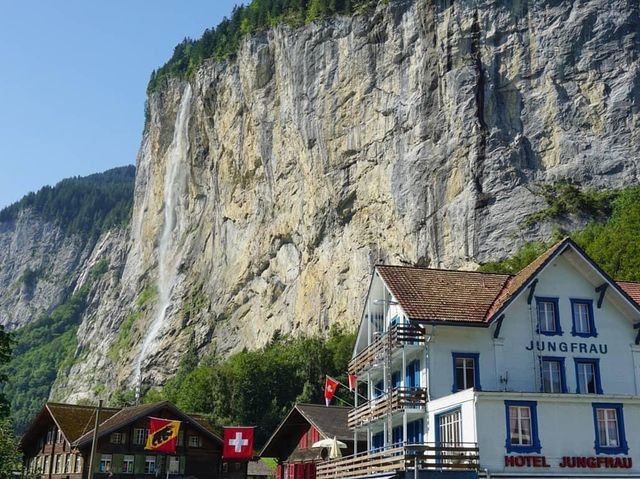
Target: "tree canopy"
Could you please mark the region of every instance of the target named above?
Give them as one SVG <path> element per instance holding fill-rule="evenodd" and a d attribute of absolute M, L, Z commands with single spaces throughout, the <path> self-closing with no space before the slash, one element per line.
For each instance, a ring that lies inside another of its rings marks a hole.
<path fill-rule="evenodd" d="M 182 77 L 191 75 L 202 61 L 209 58 L 224 59 L 236 53 L 242 39 L 245 35 L 260 31 L 282 22 L 295 26 L 333 15 L 346 15 L 371 7 L 389 0 L 253 0 L 247 6 L 239 5 L 234 7 L 230 16 L 223 19 L 217 27 L 205 30 L 201 38 L 197 40 L 186 38 L 175 47 L 172 57 L 167 63 L 152 73 L 147 92 L 155 92 L 168 77 Z"/>
<path fill-rule="evenodd" d="M 87 176 L 64 179 L 54 186 L 46 186 L 35 192 L 31 192 L 15 203 L 0 211 L 0 223 L 15 220 L 22 211 L 28 209 L 45 220 L 57 223 L 66 233 L 79 234 L 84 240 L 95 240 L 103 232 L 115 226 L 126 225 L 131 217 L 135 174 L 135 166 L 126 166 Z"/>
<path fill-rule="evenodd" d="M 264 348 L 236 353 L 223 362 L 212 357 L 204 358 L 197 366 L 197 358 L 193 351 L 186 355 L 176 376 L 167 382 L 162 390 L 148 392 L 146 400 L 168 399 L 186 411 L 206 414 L 216 424 L 222 425 L 237 424 L 256 426 L 256 445 L 262 445 L 295 403 L 300 402 L 322 403 L 325 374 L 331 375 L 346 384 L 346 372 L 355 339 L 354 335 L 334 328 L 326 338 L 306 336 L 294 338 L 277 336 Z M 339 397 L 351 401 L 348 391 L 339 390 Z"/>

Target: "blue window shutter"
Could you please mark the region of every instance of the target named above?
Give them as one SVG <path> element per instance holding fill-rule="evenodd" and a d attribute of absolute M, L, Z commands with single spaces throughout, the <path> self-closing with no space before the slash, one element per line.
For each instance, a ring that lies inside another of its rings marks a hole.
<path fill-rule="evenodd" d="M 408 387 L 413 387 L 412 382 L 412 375 L 413 377 L 412 367 L 413 363 L 409 363 L 406 368 L 405 381 L 405 386 Z"/>
<path fill-rule="evenodd" d="M 417 360 L 413 362 L 414 366 L 414 374 L 413 387 L 420 387 L 420 377 L 421 373 L 420 364 L 418 360 Z"/>

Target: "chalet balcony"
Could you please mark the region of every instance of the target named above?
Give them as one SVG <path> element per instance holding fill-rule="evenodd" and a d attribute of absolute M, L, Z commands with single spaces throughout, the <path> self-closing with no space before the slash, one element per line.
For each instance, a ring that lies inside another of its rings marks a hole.
<path fill-rule="evenodd" d="M 370 368 L 373 364 L 382 360 L 386 354 L 390 354 L 402 345 L 424 345 L 425 341 L 425 335 L 422 326 L 411 324 L 398 324 L 391 327 L 386 333 L 375 339 L 372 343 L 349 362 L 349 373 L 359 375 L 364 371 Z"/>
<path fill-rule="evenodd" d="M 317 465 L 317 479 L 346 479 L 386 473 L 394 473 L 420 470 L 449 471 L 477 471 L 479 467 L 479 450 L 476 443 L 466 443 L 461 445 L 447 446 L 438 446 L 425 444 L 407 445 L 391 448 L 376 452 L 367 452 L 322 462 Z"/>
<path fill-rule="evenodd" d="M 382 418 L 388 412 L 393 412 L 400 411 L 404 409 L 425 409 L 427 401 L 427 392 L 426 388 L 394 388 L 391 393 L 368 401 L 364 404 L 350 411 L 348 415 L 348 427 L 354 428 L 375 420 Z"/>

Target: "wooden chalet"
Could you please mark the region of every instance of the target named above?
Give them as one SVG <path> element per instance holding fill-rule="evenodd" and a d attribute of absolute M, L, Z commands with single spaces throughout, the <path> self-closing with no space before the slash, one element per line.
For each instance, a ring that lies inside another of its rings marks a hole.
<path fill-rule="evenodd" d="M 354 454 L 354 433 L 349 428 L 347 423 L 349 408 L 336 406 L 328 406 L 313 404 L 296 404 L 270 438 L 259 456 L 276 458 L 278 462 L 275 475 L 276 479 L 316 479 L 316 464 L 327 459 L 329 454 L 329 448 L 312 447 L 318 440 L 335 438 L 348 446 L 340 451 L 344 455 Z M 364 436 L 358 438 L 358 449 L 366 449 L 366 441 Z"/>
<path fill-rule="evenodd" d="M 94 479 L 148 479 L 152 477 L 174 478 L 185 477 L 207 479 L 240 479 L 246 477 L 246 465 L 234 462 L 223 463 L 222 458 L 223 441 L 204 418 L 194 415 L 187 415 L 170 402 L 165 401 L 156 403 L 118 409 L 104 408 L 100 411 L 96 450 L 93 462 Z M 20 444 L 24 459 L 25 470 L 31 475 L 39 475 L 44 479 L 84 479 L 88 477 L 96 407 L 65 404 L 47 403 L 36 417 L 22 438 Z M 144 450 L 148 433 L 150 416 L 182 421 L 176 453 L 171 455 Z"/>

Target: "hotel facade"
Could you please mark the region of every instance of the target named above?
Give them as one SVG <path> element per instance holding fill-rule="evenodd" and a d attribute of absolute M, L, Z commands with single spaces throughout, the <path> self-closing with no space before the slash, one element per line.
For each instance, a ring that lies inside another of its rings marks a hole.
<path fill-rule="evenodd" d="M 348 421 L 352 430 L 367 437 L 367 449 L 352 456 L 319 464 L 318 479 L 369 477 L 580 477 L 640 477 L 640 283 L 614 282 L 570 239 L 560 242 L 516 275 L 440 270 L 413 267 L 377 266 L 372 277 L 350 369 L 359 382 L 355 408 L 350 411 Z"/>

